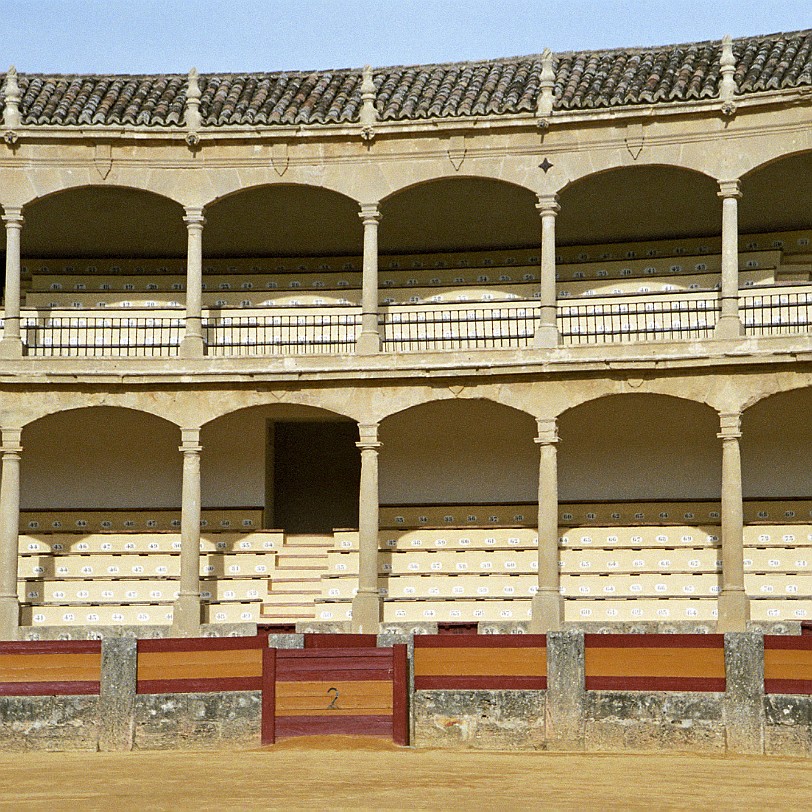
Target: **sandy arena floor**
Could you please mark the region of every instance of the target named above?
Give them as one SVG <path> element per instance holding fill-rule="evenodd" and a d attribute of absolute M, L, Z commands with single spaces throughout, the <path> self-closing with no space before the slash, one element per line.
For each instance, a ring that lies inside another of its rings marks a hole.
<path fill-rule="evenodd" d="M 505 810 L 524 808 L 598 810 L 611 809 L 812 810 L 812 764 L 809 760 L 637 754 L 607 755 L 458 752 L 434 750 L 399 750 L 385 743 L 351 741 L 332 736 L 250 751 L 182 752 L 0 754 L 0 810 L 104 810 L 116 812 L 127 810 L 370 809 L 449 809 L 465 807 Z"/>

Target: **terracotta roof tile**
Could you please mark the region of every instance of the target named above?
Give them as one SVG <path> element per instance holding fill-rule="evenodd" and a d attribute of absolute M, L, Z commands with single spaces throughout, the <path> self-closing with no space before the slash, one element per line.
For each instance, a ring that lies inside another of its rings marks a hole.
<path fill-rule="evenodd" d="M 620 106 L 713 99 L 719 96 L 721 41 L 647 48 L 555 54 L 554 108 L 558 110 L 595 110 Z M 536 110 L 542 62 L 540 55 L 489 61 L 381 68 L 374 71 L 375 107 L 382 121 L 532 113 Z M 263 73 L 200 76 L 200 111 L 204 126 L 327 124 L 358 122 L 361 108 L 361 70 L 338 70 L 317 72 Z M 183 125 L 187 82 L 186 75 L 120 76 L 86 76 L 22 74 L 18 77 L 21 94 L 20 112 L 23 124 L 70 126 L 107 125 L 164 126 Z M 812 30 L 734 40 L 735 80 L 739 95 L 812 85 Z"/>

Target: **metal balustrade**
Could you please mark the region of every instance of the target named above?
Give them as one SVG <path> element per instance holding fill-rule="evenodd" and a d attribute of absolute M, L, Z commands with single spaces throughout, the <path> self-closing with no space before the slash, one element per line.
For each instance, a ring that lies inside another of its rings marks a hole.
<path fill-rule="evenodd" d="M 360 314 L 356 312 L 321 314 L 294 314 L 235 317 L 223 316 L 205 319 L 203 323 L 204 335 L 209 355 L 217 356 L 279 355 L 294 354 L 339 354 L 353 352 L 360 323 Z"/>
<path fill-rule="evenodd" d="M 427 306 L 406 308 L 392 307 L 378 318 L 382 328 L 382 341 L 384 350 L 391 352 L 424 351 L 488 348 L 518 348 L 532 346 L 538 318 L 537 302 L 529 302 L 523 307 L 444 309 Z"/>
<path fill-rule="evenodd" d="M 777 335 L 804 332 L 808 330 L 812 321 L 812 293 L 798 292 L 777 294 L 744 296 L 740 304 L 741 315 L 746 335 Z"/>
<path fill-rule="evenodd" d="M 435 304 L 383 307 L 378 319 L 385 352 L 421 352 L 532 347 L 539 320 L 538 300 L 525 300 L 494 307 L 475 304 L 462 308 Z M 601 297 L 601 301 L 558 301 L 558 324 L 562 345 L 573 345 L 711 339 L 721 306 L 717 295 L 705 293 L 664 300 L 650 296 Z M 220 315 L 204 318 L 202 325 L 208 356 L 221 357 L 353 353 L 362 320 L 357 307 L 330 306 L 280 313 L 237 316 Z M 43 317 L 22 315 L 21 332 L 26 355 L 36 357 L 176 357 L 185 328 L 182 316 L 156 316 L 152 310 L 129 315 L 103 316 L 64 315 Z M 797 291 L 741 296 L 739 309 L 747 336 L 790 335 L 808 331 L 812 325 L 812 292 Z"/>
<path fill-rule="evenodd" d="M 558 305 L 558 324 L 563 344 L 588 344 L 667 340 L 692 340 L 712 337 L 720 306 L 718 298 L 684 298 L 667 301 L 657 300 L 635 300 L 630 297 L 611 302 Z"/>
<path fill-rule="evenodd" d="M 179 318 L 141 317 L 99 317 L 57 316 L 42 318 L 23 318 L 21 322 L 21 334 L 27 356 L 42 357 L 152 357 L 177 355 L 183 332 L 184 320 Z"/>

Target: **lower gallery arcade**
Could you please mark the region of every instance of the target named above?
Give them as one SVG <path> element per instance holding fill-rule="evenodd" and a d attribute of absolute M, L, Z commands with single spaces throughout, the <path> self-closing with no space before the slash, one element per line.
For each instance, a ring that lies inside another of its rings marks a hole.
<path fill-rule="evenodd" d="M 2 437 L 0 630 L 4 639 L 59 633 L 54 627 L 162 626 L 180 635 L 199 635 L 205 625 L 255 624 L 277 630 L 312 628 L 377 632 L 380 623 L 407 629 L 479 625 L 480 630 L 551 630 L 637 623 L 707 631 L 742 631 L 748 622 L 784 624 L 812 618 L 812 506 L 808 466 L 810 389 L 763 386 L 764 396 L 733 395 L 717 382 L 694 380 L 631 381 L 611 386 L 586 382 L 514 383 L 513 406 L 501 401 L 499 385 L 324 390 L 262 398 L 257 391 L 229 411 L 216 406 L 217 392 L 169 392 L 101 397 L 66 394 L 30 420 L 7 415 Z"/>

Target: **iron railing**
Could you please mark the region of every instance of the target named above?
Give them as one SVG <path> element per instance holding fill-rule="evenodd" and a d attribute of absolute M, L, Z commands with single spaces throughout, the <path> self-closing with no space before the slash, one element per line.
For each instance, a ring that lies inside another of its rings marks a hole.
<path fill-rule="evenodd" d="M 807 331 L 812 323 L 812 293 L 793 292 L 778 294 L 744 296 L 740 305 L 741 313 L 746 335 L 772 335 L 789 334 Z"/>
<path fill-rule="evenodd" d="M 627 301 L 564 305 L 559 304 L 558 317 L 559 330 L 564 344 L 614 343 L 659 340 L 690 340 L 712 337 L 720 307 L 718 298 L 696 298 L 665 301 L 659 300 Z"/>
<path fill-rule="evenodd" d="M 518 348 L 532 346 L 533 338 L 538 320 L 537 304 L 528 302 L 526 307 L 506 308 L 486 308 L 440 309 L 429 306 L 403 308 L 392 306 L 379 317 L 382 333 L 384 351 L 395 352 L 422 351 L 487 348 Z"/>
<path fill-rule="evenodd" d="M 360 313 L 320 313 L 309 315 L 289 314 L 236 317 L 221 316 L 204 319 L 203 327 L 209 355 L 220 356 L 273 355 L 280 354 L 337 354 L 353 352 L 360 323 Z"/>
<path fill-rule="evenodd" d="M 177 355 L 183 331 L 184 320 L 180 318 L 138 317 L 97 317 L 57 316 L 42 318 L 23 318 L 21 322 L 21 333 L 26 355 L 38 357 L 152 357 Z"/>

